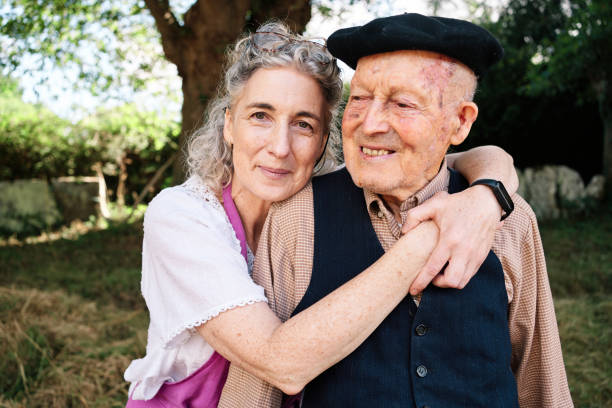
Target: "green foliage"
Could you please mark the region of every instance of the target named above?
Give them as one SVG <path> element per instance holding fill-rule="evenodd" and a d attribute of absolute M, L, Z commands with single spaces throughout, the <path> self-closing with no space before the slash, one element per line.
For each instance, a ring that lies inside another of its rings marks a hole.
<path fill-rule="evenodd" d="M 486 20 L 487 12 L 479 23 L 483 25 L 499 39 L 505 50 L 505 57 L 480 81 L 475 100 L 480 107 L 478 119 L 462 149 L 482 144 L 495 144 L 501 146 L 513 155 L 516 165 L 521 168 L 546 164 L 563 164 L 579 171 L 585 181 L 602 172 L 601 156 L 603 136 L 603 125 L 598 107 L 591 91 L 592 87 L 587 76 L 589 72 L 584 59 L 566 58 L 566 63 L 573 66 L 572 70 L 584 73 L 579 77 L 559 81 L 547 88 L 547 92 L 535 93 L 536 83 L 536 62 L 541 81 L 551 74 L 540 69 L 547 65 L 543 53 L 547 53 L 548 45 L 555 42 L 561 32 L 567 32 L 570 16 L 568 7 L 577 1 L 551 0 L 509 0 L 501 11 L 498 20 L 494 22 Z M 486 2 L 472 0 L 472 7 Z M 580 51 L 585 54 L 592 52 L 588 50 Z M 581 94 L 575 93 L 578 89 L 582 90 Z"/>
<path fill-rule="evenodd" d="M 82 140 L 74 137 L 71 124 L 43 107 L 24 103 L 19 96 L 15 95 L 0 96 L 0 162 L 0 180 L 7 180 L 19 178 L 44 178 L 55 174 L 70 175 L 77 171 L 81 173 L 85 172 L 89 154 L 86 150 Z"/>
<path fill-rule="evenodd" d="M 103 1 L 83 0 L 53 0 L 41 1 L 19 0 L 5 0 L 0 9 L 0 69 L 4 74 L 20 68 L 44 71 L 54 67 L 64 68 L 71 75 L 76 75 L 77 80 L 73 82 L 75 89 L 88 89 L 94 93 L 125 85 L 126 79 L 133 89 L 142 88 L 146 82 L 141 72 L 129 72 L 124 69 L 118 74 L 121 67 L 127 67 L 124 63 L 133 61 L 136 51 L 148 50 L 147 44 L 155 35 L 152 19 L 144 11 L 144 3 L 136 1 L 107 0 Z M 163 56 L 156 53 L 140 54 L 139 70 L 151 73 L 151 69 Z M 98 50 L 93 55 L 90 50 Z"/>
<path fill-rule="evenodd" d="M 128 190 L 140 191 L 154 173 L 177 149 L 177 141 L 180 128 L 176 121 L 158 113 L 147 112 L 128 104 L 117 107 L 102 109 L 74 125 L 40 106 L 23 103 L 14 84 L 7 80 L 5 85 L 0 84 L 0 174 L 0 180 L 39 178 L 49 178 L 74 175 L 94 175 L 92 167 L 95 163 L 101 163 L 105 174 L 109 176 L 109 186 L 115 186 L 121 166 L 126 173 Z"/>
<path fill-rule="evenodd" d="M 574 93 L 584 100 L 594 99 L 593 86 L 585 87 L 581 86 L 586 82 L 593 85 L 597 82 L 612 77 L 612 4 L 606 0 L 572 0 L 565 3 L 564 21 L 554 33 L 543 39 L 538 45 L 536 59 L 529 67 L 528 75 L 529 83 L 526 87 L 526 91 L 531 95 L 553 94 L 569 91 Z"/>

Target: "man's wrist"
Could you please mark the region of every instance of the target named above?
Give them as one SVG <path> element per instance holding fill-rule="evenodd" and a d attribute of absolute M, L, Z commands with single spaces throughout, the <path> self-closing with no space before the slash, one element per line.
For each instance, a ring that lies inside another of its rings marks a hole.
<path fill-rule="evenodd" d="M 471 190 L 478 191 L 478 199 L 482 201 L 483 205 L 490 208 L 495 209 L 495 213 L 501 218 L 503 216 L 504 212 L 497 200 L 492 190 L 488 187 L 484 185 L 475 185 L 470 187 Z"/>
<path fill-rule="evenodd" d="M 501 181 L 490 179 L 479 179 L 471 183 L 470 187 L 475 187 L 479 186 L 486 187 L 490 191 L 494 198 L 496 200 L 501 211 L 501 215 L 500 220 L 504 220 L 512 212 L 514 208 L 514 204 L 503 184 Z"/>

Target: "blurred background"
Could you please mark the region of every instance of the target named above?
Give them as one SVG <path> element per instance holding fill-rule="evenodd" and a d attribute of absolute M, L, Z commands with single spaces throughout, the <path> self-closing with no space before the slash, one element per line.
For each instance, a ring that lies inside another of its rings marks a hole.
<path fill-rule="evenodd" d="M 335 0 L 252 0 L 217 2 L 201 0 L 0 0 L 0 374 L 0 407 L 124 406 L 128 387 L 121 376 L 131 360 L 144 354 L 148 318 L 139 285 L 143 213 L 149 200 L 162 189 L 184 180 L 183 150 L 186 136 L 201 123 L 203 112 L 219 81 L 225 48 L 239 36 L 271 18 L 287 20 L 293 28 L 313 37 L 326 37 L 338 28 L 364 23 L 376 17 L 408 12 L 468 19 L 489 29 L 505 47 L 505 58 L 481 81 L 475 98 L 480 108 L 478 119 L 462 149 L 489 143 L 501 146 L 513 156 L 521 179 L 520 192 L 536 211 L 540 224 L 571 391 L 576 407 L 611 407 L 612 403 L 612 6 L 610 0 Z M 353 72 L 343 65 L 346 92 Z"/>

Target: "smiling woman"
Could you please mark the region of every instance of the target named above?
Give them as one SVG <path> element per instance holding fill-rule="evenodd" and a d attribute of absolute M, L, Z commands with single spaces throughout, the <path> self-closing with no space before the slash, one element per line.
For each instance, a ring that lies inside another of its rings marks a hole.
<path fill-rule="evenodd" d="M 240 214 L 247 233 L 247 242 L 252 249 L 257 247 L 255 232 L 263 214 L 265 219 L 268 203 L 285 199 L 301 189 L 310 178 L 317 158 L 322 154 L 327 136 L 324 132 L 325 102 L 319 85 L 311 76 L 301 73 L 292 68 L 258 69 L 247 83 L 241 95 L 225 113 L 224 140 L 233 147 L 233 161 L 232 196 L 238 208 L 247 208 Z"/>

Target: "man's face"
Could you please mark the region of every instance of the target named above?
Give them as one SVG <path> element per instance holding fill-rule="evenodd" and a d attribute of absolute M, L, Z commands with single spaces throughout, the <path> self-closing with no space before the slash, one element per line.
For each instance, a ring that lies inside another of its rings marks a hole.
<path fill-rule="evenodd" d="M 460 91 L 454 77 L 456 69 L 468 69 L 439 54 L 421 51 L 398 51 L 367 56 L 360 59 L 351 83 L 351 91 L 342 121 L 343 146 L 346 165 L 356 185 L 369 189 L 391 200 L 403 201 L 419 190 L 436 175 L 449 145 L 461 143 L 457 135 L 461 116 L 457 109 L 461 101 L 455 98 Z"/>

